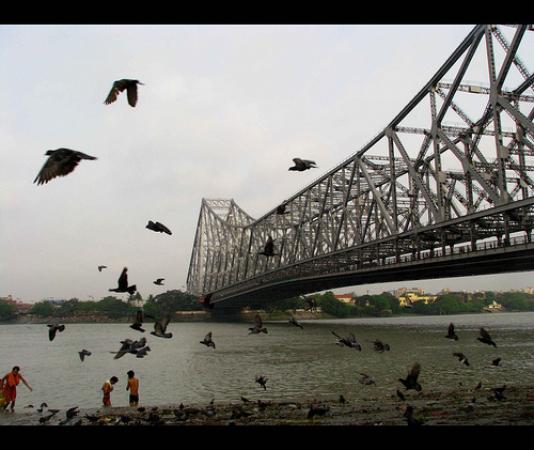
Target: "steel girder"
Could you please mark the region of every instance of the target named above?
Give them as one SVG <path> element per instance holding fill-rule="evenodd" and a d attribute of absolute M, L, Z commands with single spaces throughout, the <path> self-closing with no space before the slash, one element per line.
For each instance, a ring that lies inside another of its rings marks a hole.
<path fill-rule="evenodd" d="M 518 55 L 529 25 L 515 26 L 510 44 L 503 31 L 495 25 L 477 25 L 419 93 L 385 128 L 357 153 L 284 202 L 285 211 L 280 215 L 275 208 L 256 221 L 239 208 L 233 200 L 202 200 L 187 282 L 188 291 L 200 295 L 210 293 L 218 300 L 229 298 L 257 283 L 273 283 L 293 277 L 321 275 L 325 273 L 363 270 L 367 263 L 381 264 L 389 258 L 399 263 L 405 255 L 433 254 L 436 248 L 444 249 L 468 242 L 474 251 L 478 242 L 489 239 L 507 243 L 514 233 L 526 233 L 529 243 L 534 214 L 534 137 L 533 78 Z M 486 71 L 488 86 L 467 81 L 467 75 L 475 69 Z M 275 255 L 270 257 L 260 254 L 269 236 L 275 240 Z M 505 84 L 514 84 L 515 89 L 504 88 Z M 499 42 L 500 54 L 494 42 Z"/>

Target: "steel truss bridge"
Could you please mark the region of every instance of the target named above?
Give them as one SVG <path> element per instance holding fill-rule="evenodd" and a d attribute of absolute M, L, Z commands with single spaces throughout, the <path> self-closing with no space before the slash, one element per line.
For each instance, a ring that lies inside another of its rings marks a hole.
<path fill-rule="evenodd" d="M 534 78 L 519 55 L 520 49 L 533 58 L 534 33 L 531 25 L 510 26 L 477 25 L 469 34 L 426 85 L 386 127 L 359 151 L 284 202 L 285 210 L 283 214 L 275 207 L 259 219 L 252 218 L 232 200 L 202 199 L 187 281 L 187 290 L 218 307 L 237 307 L 345 286 L 371 283 L 534 270 L 534 244 L 531 237 L 534 220 Z M 269 236 L 274 239 L 275 255 L 270 257 L 260 254 Z M 466 81 L 474 76 L 487 80 L 484 84 Z"/>

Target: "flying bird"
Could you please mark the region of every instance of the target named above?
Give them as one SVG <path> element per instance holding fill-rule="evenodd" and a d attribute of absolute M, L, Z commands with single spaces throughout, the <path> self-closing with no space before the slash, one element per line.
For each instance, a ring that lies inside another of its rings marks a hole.
<path fill-rule="evenodd" d="M 153 282 L 154 284 L 159 285 L 164 285 L 163 282 L 166 279 L 162 278 L 158 278 L 157 280 Z"/>
<path fill-rule="evenodd" d="M 381 341 L 377 339 L 378 340 L 373 341 L 374 346 L 374 350 L 378 352 L 390 351 L 390 347 L 389 344 L 386 344 Z"/>
<path fill-rule="evenodd" d="M 149 220 L 147 225 L 146 226 L 147 229 L 157 232 L 164 233 L 171 235 L 172 235 L 172 233 L 169 228 L 166 227 L 166 226 L 159 222 L 154 222 L 150 220 Z"/>
<path fill-rule="evenodd" d="M 316 164 L 314 161 L 301 159 L 299 158 L 293 158 L 293 161 L 295 165 L 289 168 L 288 170 L 295 171 L 304 171 L 313 168 L 317 168 Z"/>
<path fill-rule="evenodd" d="M 138 80 L 122 79 L 114 82 L 110 91 L 104 103 L 109 104 L 115 102 L 119 94 L 126 89 L 128 102 L 131 107 L 135 107 L 138 99 L 137 84 L 143 85 L 145 84 Z"/>
<path fill-rule="evenodd" d="M 367 374 L 359 372 L 360 376 L 361 374 L 362 376 L 359 381 L 361 383 L 359 384 L 368 385 L 376 384 L 374 380 Z"/>
<path fill-rule="evenodd" d="M 108 267 L 104 265 L 99 265 L 98 268 L 99 272 L 103 272 L 101 271 L 106 268 Z"/>
<path fill-rule="evenodd" d="M 168 315 L 156 321 L 154 325 L 154 331 L 151 332 L 152 335 L 163 338 L 172 338 L 173 334 L 170 332 L 167 333 L 166 330 L 171 318 L 170 315 Z"/>
<path fill-rule="evenodd" d="M 49 150 L 44 154 L 49 157 L 34 180 L 38 185 L 45 184 L 54 178 L 67 175 L 73 171 L 82 159 L 92 160 L 96 160 L 97 158 L 78 151 L 65 148 L 61 148 L 54 150 Z"/>
<path fill-rule="evenodd" d="M 256 313 L 255 318 L 255 326 L 253 327 L 249 327 L 249 335 L 252 334 L 256 334 L 263 333 L 267 334 L 268 333 L 267 329 L 263 325 L 263 323 L 260 315 Z"/>
<path fill-rule="evenodd" d="M 85 358 L 85 356 L 90 356 L 92 353 L 89 351 L 85 349 L 82 349 L 79 353 L 80 360 L 83 362 Z"/>
<path fill-rule="evenodd" d="M 459 339 L 455 332 L 455 328 L 453 323 L 451 322 L 449 325 L 448 329 L 448 333 L 445 337 L 449 339 L 457 340 Z"/>
<path fill-rule="evenodd" d="M 128 353 L 136 354 L 145 347 L 147 342 L 146 338 L 142 337 L 139 341 L 134 341 L 130 339 L 126 339 L 120 342 L 122 345 L 118 352 L 110 352 L 115 354 L 114 359 L 118 359 Z M 147 351 L 151 349 L 148 346 Z"/>
<path fill-rule="evenodd" d="M 145 346 L 136 350 L 135 354 L 137 358 L 142 358 L 148 355 L 148 351 L 151 351 L 151 349 L 149 346 Z"/>
<path fill-rule="evenodd" d="M 257 253 L 269 257 L 277 255 L 277 253 L 274 253 L 274 242 L 273 237 L 269 236 L 265 245 L 263 251 Z"/>
<path fill-rule="evenodd" d="M 143 312 L 140 308 L 136 313 L 136 317 L 134 323 L 130 325 L 130 328 L 141 332 L 145 332 L 145 331 L 142 327 L 143 322 L 144 320 L 144 316 Z"/>
<path fill-rule="evenodd" d="M 215 349 L 216 347 L 214 342 L 212 339 L 212 332 L 210 331 L 205 337 L 203 341 L 200 341 L 200 343 L 205 345 L 208 347 L 212 347 Z"/>
<path fill-rule="evenodd" d="M 454 356 L 458 358 L 459 362 L 463 363 L 464 365 L 468 366 L 470 365 L 467 358 L 463 353 L 459 352 L 454 352 L 453 355 Z"/>
<path fill-rule="evenodd" d="M 497 358 L 492 361 L 492 365 L 497 366 L 499 366 L 500 362 L 502 358 L 499 357 Z"/>
<path fill-rule="evenodd" d="M 259 384 L 266 390 L 266 383 L 268 380 L 268 378 L 267 378 L 262 375 L 260 376 L 256 376 L 255 381 L 255 382 Z"/>
<path fill-rule="evenodd" d="M 302 324 L 301 324 L 295 319 L 293 315 L 291 315 L 289 321 L 289 323 L 302 329 L 304 328 Z"/>
<path fill-rule="evenodd" d="M 127 292 L 131 295 L 135 294 L 136 289 L 136 285 L 128 286 L 128 284 L 127 267 L 124 267 L 122 272 L 118 280 L 118 288 L 110 289 L 108 291 L 122 293 Z"/>
<path fill-rule="evenodd" d="M 49 340 L 52 341 L 53 341 L 58 331 L 59 332 L 63 332 L 65 328 L 65 325 L 61 325 L 49 324 L 47 325 L 49 328 Z"/>
<path fill-rule="evenodd" d="M 480 329 L 480 337 L 477 338 L 480 342 L 497 347 L 496 343 L 492 340 L 488 332 L 482 326 Z"/>
<path fill-rule="evenodd" d="M 504 391 L 506 387 L 506 385 L 501 386 L 503 387 L 497 388 L 492 388 L 492 390 L 494 393 L 496 399 L 500 401 L 503 400 L 507 399 L 506 398 L 504 395 Z"/>
<path fill-rule="evenodd" d="M 361 351 L 362 347 L 361 346 L 357 341 L 353 333 L 349 333 L 349 335 L 347 338 L 343 338 L 333 331 L 331 329 L 331 332 L 334 336 L 338 338 L 338 340 L 335 344 L 342 346 L 344 345 L 350 348 L 354 348 L 358 350 L 359 351 Z"/>
<path fill-rule="evenodd" d="M 404 385 L 406 390 L 413 389 L 417 391 L 421 391 L 422 387 L 417 380 L 420 373 L 421 368 L 420 364 L 416 362 L 412 367 L 405 380 L 400 378 L 399 377 L 399 381 Z"/>

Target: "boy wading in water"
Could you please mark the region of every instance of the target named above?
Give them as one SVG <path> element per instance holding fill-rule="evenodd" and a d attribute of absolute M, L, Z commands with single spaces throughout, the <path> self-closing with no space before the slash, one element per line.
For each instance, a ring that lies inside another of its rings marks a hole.
<path fill-rule="evenodd" d="M 113 389 L 113 385 L 117 383 L 118 382 L 118 378 L 114 376 L 113 376 L 107 381 L 106 381 L 102 387 L 103 395 L 103 405 L 107 407 L 107 406 L 111 406 L 111 403 L 110 394 Z"/>
<path fill-rule="evenodd" d="M 132 406 L 137 406 L 139 402 L 139 380 L 135 376 L 135 372 L 131 370 L 127 372 L 128 378 L 126 389 L 130 391 L 129 400 L 129 404 L 132 408 Z"/>
<path fill-rule="evenodd" d="M 20 366 L 14 366 L 11 372 L 5 375 L 1 380 L 0 387 L 2 387 L 4 399 L 4 404 L 3 408 L 7 409 L 9 405 L 12 412 L 14 411 L 14 409 L 16 398 L 16 387 L 21 380 L 32 392 L 32 388 L 23 377 L 20 373 Z"/>

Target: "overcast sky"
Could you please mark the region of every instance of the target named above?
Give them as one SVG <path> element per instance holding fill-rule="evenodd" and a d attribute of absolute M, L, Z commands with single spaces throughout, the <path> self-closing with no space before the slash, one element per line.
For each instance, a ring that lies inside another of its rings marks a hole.
<path fill-rule="evenodd" d="M 474 25 L 234 25 L 92 26 L 4 25 L 0 27 L 0 261 L 0 296 L 10 295 L 32 303 L 48 297 L 60 298 L 99 299 L 115 286 L 123 266 L 128 266 L 130 280 L 144 297 L 184 287 L 202 198 L 232 198 L 253 217 L 259 217 L 364 146 L 410 101 L 472 29 Z M 344 292 L 372 293 L 404 286 L 419 286 L 434 292 L 446 286 L 457 289 L 504 289 L 534 286 L 531 272 L 496 276 L 392 283 L 339 289 Z M 73 173 L 38 186 L 32 182 L 46 160 L 45 151 L 61 147 L 73 148 L 97 157 L 97 161 L 82 161 Z M 147 85 L 140 87 L 137 108 L 128 107 L 124 93 L 113 105 L 102 104 L 115 79 L 138 79 Z M 287 171 L 294 156 L 316 160 L 320 169 L 299 173 Z M 144 229 L 148 220 L 159 220 L 173 231 L 172 237 Z M 158 277 L 165 278 L 165 287 L 151 284 Z M 100 274 L 96 269 L 101 263 L 109 267 Z"/>

